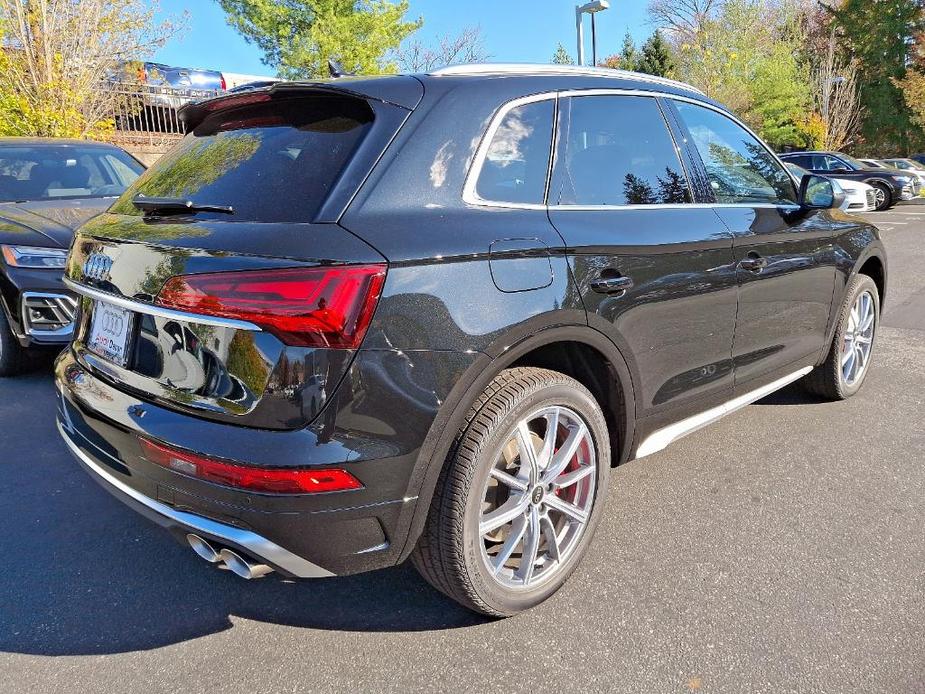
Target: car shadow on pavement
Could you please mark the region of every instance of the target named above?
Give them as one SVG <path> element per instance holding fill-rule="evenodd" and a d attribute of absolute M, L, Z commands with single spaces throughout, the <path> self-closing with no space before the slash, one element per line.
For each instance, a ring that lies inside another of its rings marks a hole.
<path fill-rule="evenodd" d="M 357 576 L 290 582 L 271 576 L 249 582 L 205 563 L 163 531 L 126 508 L 91 480 L 67 453 L 54 428 L 54 390 L 47 372 L 0 382 L 0 515 L 4 520 L 0 549 L 7 563 L 0 577 L 0 651 L 48 655 L 106 654 L 156 648 L 231 629 L 236 617 L 297 627 L 355 631 L 414 631 L 449 629 L 485 623 L 485 619 L 466 610 L 429 587 L 409 565 Z"/>
<path fill-rule="evenodd" d="M 794 383 L 755 402 L 754 405 L 799 405 L 816 404 L 827 402 L 824 398 L 811 393 L 806 390 L 798 383 Z"/>

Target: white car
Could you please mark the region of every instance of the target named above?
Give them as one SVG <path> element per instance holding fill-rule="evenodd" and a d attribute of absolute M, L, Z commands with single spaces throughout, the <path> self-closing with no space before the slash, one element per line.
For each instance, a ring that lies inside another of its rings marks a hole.
<path fill-rule="evenodd" d="M 876 190 L 871 186 L 859 181 L 827 177 L 845 194 L 845 199 L 840 208 L 845 211 L 856 212 L 867 212 L 876 210 Z M 798 185 L 803 176 L 810 172 L 795 164 L 785 162 L 785 166 L 796 179 Z"/>

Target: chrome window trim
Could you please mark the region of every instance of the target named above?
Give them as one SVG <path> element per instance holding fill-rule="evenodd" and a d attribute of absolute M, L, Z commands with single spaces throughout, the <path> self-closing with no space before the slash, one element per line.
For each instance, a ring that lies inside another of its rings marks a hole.
<path fill-rule="evenodd" d="M 88 298 L 107 302 L 131 311 L 163 318 L 205 325 L 257 332 L 263 331 L 259 326 L 251 322 L 227 318 L 200 315 L 161 307 L 151 304 L 101 291 L 75 282 L 65 277 L 63 282 L 76 293 Z"/>
<path fill-rule="evenodd" d="M 533 204 L 483 200 L 476 195 L 475 189 L 491 140 L 508 112 L 519 105 L 546 100 L 582 96 L 622 95 L 627 96 L 646 96 L 686 102 L 708 109 L 728 118 L 752 136 L 787 174 L 789 178 L 793 179 L 780 157 L 768 147 L 754 131 L 725 109 L 699 99 L 656 90 L 613 88 L 589 88 L 585 89 L 554 90 L 517 98 L 503 104 L 492 119 L 475 154 L 464 184 L 462 199 L 465 204 L 483 207 L 510 209 L 591 211 L 629 209 L 659 209 L 682 208 L 686 209 L 732 207 L 769 208 L 790 210 L 799 209 L 799 204 L 786 202 L 769 203 L 700 203 L 633 205 L 563 205 Z M 551 166 L 544 198 L 548 199 L 552 166 L 555 156 L 555 150 L 550 155 Z M 553 139 L 553 149 L 558 137 L 557 131 Z M 799 187 L 795 185 L 797 195 Z"/>
<path fill-rule="evenodd" d="M 799 205 L 779 203 L 654 203 L 650 204 L 602 205 L 550 205 L 547 209 L 551 211 L 594 211 L 617 210 L 652 210 L 675 209 L 703 209 L 736 208 L 782 209 L 791 210 L 799 209 Z"/>
<path fill-rule="evenodd" d="M 503 104 L 495 114 L 483 136 L 475 155 L 463 188 L 463 201 L 468 204 L 486 207 L 533 210 L 547 210 L 546 203 L 523 203 L 487 200 L 480 197 L 477 192 L 477 183 L 492 142 L 502 122 L 512 110 L 524 105 L 557 99 L 557 92 L 553 91 L 516 98 Z M 556 132 L 557 126 L 556 110 L 554 107 L 553 128 L 551 135 L 546 181 L 543 193 L 544 202 L 548 193 L 549 181 L 553 163 Z"/>

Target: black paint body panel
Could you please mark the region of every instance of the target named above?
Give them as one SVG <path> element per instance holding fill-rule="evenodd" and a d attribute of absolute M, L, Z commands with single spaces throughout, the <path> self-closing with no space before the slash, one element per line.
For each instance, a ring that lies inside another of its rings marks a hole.
<path fill-rule="evenodd" d="M 112 275 L 98 289 L 148 302 L 173 274 L 339 263 L 387 263 L 386 283 L 362 346 L 354 352 L 287 347 L 268 334 L 220 334 L 182 325 L 208 344 L 219 364 L 249 386 L 245 398 L 166 383 L 163 341 L 126 370 L 94 360 L 82 346 L 88 312 L 73 347 L 57 361 L 58 384 L 73 425 L 97 446 L 97 460 L 115 460 L 125 482 L 166 502 L 227 523 L 242 524 L 337 574 L 391 565 L 408 557 L 420 532 L 441 467 L 472 403 L 500 370 L 516 363 L 557 368 L 549 344 L 574 346 L 600 361 L 603 393 L 611 393 L 615 464 L 628 460 L 648 434 L 824 358 L 847 282 L 871 258 L 886 276 L 885 256 L 875 228 L 840 212 L 738 205 L 713 206 L 707 180 L 691 145 L 676 137 L 694 203 L 593 209 L 480 205 L 462 199 L 466 176 L 492 117 L 510 100 L 542 93 L 599 88 L 657 92 L 712 103 L 690 90 L 648 81 L 575 75 L 425 76 L 346 82 L 342 85 L 401 113 L 371 146 L 378 151 L 370 170 L 340 182 L 317 218 L 300 224 L 269 225 L 205 219 L 152 221 L 104 215 L 82 228 L 72 248 L 69 277 L 85 284 L 81 263 L 93 252 L 113 258 Z M 173 474 L 139 458 L 139 433 L 202 453 L 253 465 L 344 466 L 365 484 L 359 491 L 284 499 L 244 493 Z M 623 294 L 600 294 L 591 283 L 607 272 L 631 277 L 634 285 Z M 234 349 L 247 351 L 263 371 L 248 379 L 228 365 Z M 769 259 L 767 270 L 749 275 L 737 265 L 753 251 Z M 674 113 L 664 110 L 674 136 L 679 134 Z M 158 318 L 149 327 L 154 335 L 168 329 Z M 386 548 L 357 554 L 385 541 Z"/>

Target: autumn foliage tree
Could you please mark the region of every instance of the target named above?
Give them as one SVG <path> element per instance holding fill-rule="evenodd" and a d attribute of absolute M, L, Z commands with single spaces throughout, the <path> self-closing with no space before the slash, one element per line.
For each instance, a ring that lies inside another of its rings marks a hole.
<path fill-rule="evenodd" d="M 728 0 L 716 11 L 715 18 L 700 19 L 696 33 L 674 34 L 685 37 L 676 47 L 677 66 L 674 73 L 680 79 L 690 83 L 729 107 L 774 147 L 805 143 L 800 124 L 808 109 L 810 98 L 808 70 L 798 61 L 799 39 L 793 20 L 786 7 L 757 0 Z"/>
<path fill-rule="evenodd" d="M 157 4 L 142 0 L 0 0 L 0 134 L 64 137 L 85 137 L 101 135 L 113 128 L 112 113 L 116 96 L 111 88 L 113 82 L 129 62 L 149 55 L 180 29 L 183 19 L 156 22 Z"/>

